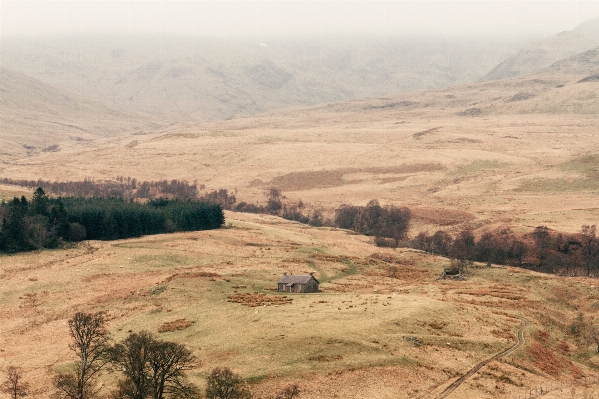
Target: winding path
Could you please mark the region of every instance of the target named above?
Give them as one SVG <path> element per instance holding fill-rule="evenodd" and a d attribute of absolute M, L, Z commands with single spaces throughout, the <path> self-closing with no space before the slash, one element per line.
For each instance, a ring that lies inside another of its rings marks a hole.
<path fill-rule="evenodd" d="M 521 325 L 517 332 L 517 342 L 511 347 L 501 352 L 490 358 L 480 362 L 477 364 L 465 374 L 450 385 L 439 395 L 434 399 L 441 399 L 445 398 L 462 384 L 467 379 L 476 373 L 476 372 L 489 363 L 500 358 L 508 355 L 512 353 L 522 346 L 525 342 L 524 331 L 529 325 L 529 321 L 522 317 L 518 317 L 521 321 Z"/>

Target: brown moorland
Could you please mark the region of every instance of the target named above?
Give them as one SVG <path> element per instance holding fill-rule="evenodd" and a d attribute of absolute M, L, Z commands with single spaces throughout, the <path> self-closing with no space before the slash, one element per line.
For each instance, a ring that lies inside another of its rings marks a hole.
<path fill-rule="evenodd" d="M 363 205 L 375 197 L 383 204 L 409 206 L 417 216 L 414 228 L 433 229 L 440 225 L 453 230 L 510 225 L 515 231 L 541 225 L 570 232 L 579 231 L 581 224 L 596 224 L 598 183 L 596 178 L 599 155 L 597 82 L 578 83 L 598 60 L 596 55 L 555 65 L 535 75 L 382 98 L 367 99 L 307 108 L 294 108 L 199 125 L 175 125 L 152 133 L 82 142 L 63 142 L 55 152 L 44 152 L 0 165 L 0 175 L 13 178 L 57 180 L 113 179 L 119 176 L 130 176 L 143 180 L 184 179 L 206 185 L 206 189 L 226 188 L 236 192 L 238 201 L 263 201 L 265 189 L 276 186 L 293 201 L 301 199 L 313 209 L 323 209 L 329 216 L 341 203 Z"/>
<path fill-rule="evenodd" d="M 437 279 L 449 260 L 408 249 L 377 249 L 368 238 L 337 229 L 309 227 L 270 216 L 227 212 L 227 227 L 218 230 L 153 236 L 112 242 L 87 242 L 75 248 L 0 257 L 2 308 L 0 330 L 1 367 L 18 364 L 26 370 L 25 378 L 33 384 L 35 397 L 49 397 L 53 373 L 73 365 L 75 359 L 68 348 L 67 319 L 77 311 L 104 311 L 112 337 L 118 341 L 132 331 L 149 330 L 163 338 L 187 344 L 203 364 L 191 373 L 192 380 L 202 386 L 212 367 L 229 366 L 248 379 L 257 398 L 291 383 L 298 383 L 305 397 L 324 398 L 397 398 L 434 397 L 477 363 L 514 344 L 520 316 L 531 321 L 525 333 L 526 345 L 502 360 L 491 363 L 457 389 L 453 397 L 508 398 L 556 381 L 567 384 L 583 375 L 594 377 L 599 363 L 587 335 L 571 332 L 581 313 L 584 325 L 591 329 L 598 313 L 599 287 L 595 279 L 556 277 L 510 267 L 484 267 L 475 263 L 466 282 Z M 321 283 L 321 293 L 282 295 L 272 291 L 282 273 L 305 273 L 313 271 Z M 112 382 L 108 375 L 102 379 L 107 393 Z M 396 266 L 393 276 L 389 272 L 391 263 Z"/>
<path fill-rule="evenodd" d="M 331 228 L 314 228 L 269 216 L 227 212 L 227 227 L 218 230 L 155 236 L 112 242 L 87 242 L 77 247 L 0 257 L 0 318 L 0 367 L 22 365 L 37 397 L 50 397 L 52 373 L 73 365 L 74 359 L 68 349 L 67 319 L 77 311 L 105 311 L 109 329 L 115 341 L 143 328 L 156 333 L 167 325 L 159 337 L 187 344 L 203 364 L 190 375 L 201 386 L 212 367 L 229 366 L 247 379 L 258 398 L 290 383 L 297 383 L 306 398 L 395 398 L 434 397 L 479 362 L 513 345 L 521 316 L 529 320 L 525 345 L 505 358 L 488 364 L 450 395 L 465 398 L 512 398 L 554 383 L 550 397 L 593 397 L 592 388 L 568 385 L 597 377 L 599 362 L 590 334 L 596 323 L 599 296 L 597 279 L 582 277 L 557 277 L 511 267 L 471 266 L 469 280 L 459 281 L 437 279 L 450 260 L 409 249 L 379 249 L 366 237 Z M 44 152 L 0 165 L 0 175 L 15 178 L 58 180 L 106 179 L 127 175 L 145 180 L 184 179 L 206 184 L 206 189 L 237 189 L 238 200 L 260 201 L 266 189 L 278 183 L 291 200 L 302 199 L 312 209 L 323 209 L 329 216 L 340 203 L 363 205 L 372 199 L 413 209 L 414 219 L 410 233 L 441 228 L 453 233 L 469 226 L 479 233 L 508 225 L 514 232 L 528 232 L 540 224 L 568 232 L 578 232 L 582 224 L 597 224 L 597 175 L 599 156 L 597 82 L 581 81 L 589 74 L 563 73 L 550 68 L 536 75 L 383 98 L 277 111 L 199 125 L 176 125 L 152 133 L 82 142 L 61 142 L 55 152 Z M 281 274 L 313 272 L 321 283 L 321 293 L 293 295 L 290 302 L 272 290 Z M 0 194 L 6 198 L 24 192 L 16 187 L 1 187 Z M 107 375 L 103 381 L 107 391 L 112 381 Z"/>

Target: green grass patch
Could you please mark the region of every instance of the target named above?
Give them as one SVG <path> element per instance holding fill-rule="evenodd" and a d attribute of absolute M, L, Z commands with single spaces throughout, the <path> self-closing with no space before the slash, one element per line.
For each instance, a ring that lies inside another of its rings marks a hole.
<path fill-rule="evenodd" d="M 349 259 L 345 258 L 344 257 L 343 262 L 347 267 L 347 268 L 343 270 L 340 277 L 345 277 L 351 275 L 353 275 L 357 273 L 357 266 Z"/>
<path fill-rule="evenodd" d="M 316 262 L 314 260 L 308 259 L 310 260 L 307 260 L 308 265 L 314 270 L 319 273 L 319 277 L 318 280 L 321 284 L 329 281 L 333 278 L 330 278 L 326 272 L 321 268 L 317 266 Z"/>
<path fill-rule="evenodd" d="M 508 163 L 499 162 L 498 160 L 477 160 L 467 164 L 461 165 L 456 168 L 450 175 L 467 175 L 474 174 L 482 170 L 496 169 L 505 168 L 511 165 Z"/>
<path fill-rule="evenodd" d="M 554 179 L 528 179 L 522 182 L 519 187 L 514 190 L 518 192 L 537 192 L 541 193 L 556 192 L 566 192 L 589 191 L 599 190 L 599 180 L 591 179 L 574 179 L 556 178 Z"/>
<path fill-rule="evenodd" d="M 595 178 L 599 177 L 599 154 L 592 154 L 575 158 L 569 161 L 562 163 L 557 166 L 564 171 L 574 172 L 583 174 L 589 178 Z"/>
<path fill-rule="evenodd" d="M 189 266 L 197 263 L 197 260 L 184 256 L 176 254 L 157 254 L 155 255 L 143 255 L 135 257 L 130 261 L 133 263 L 143 264 L 148 267 L 155 268 L 169 268 L 183 266 Z"/>

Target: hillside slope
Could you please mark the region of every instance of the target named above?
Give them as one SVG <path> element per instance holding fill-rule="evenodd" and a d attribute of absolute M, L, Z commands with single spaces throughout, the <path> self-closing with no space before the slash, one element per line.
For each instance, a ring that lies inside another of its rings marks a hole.
<path fill-rule="evenodd" d="M 553 64 L 547 68 L 540 70 L 539 73 L 545 75 L 556 75 L 577 76 L 581 76 L 593 74 L 599 70 L 599 45 L 597 47 L 573 56 L 565 58 Z"/>
<path fill-rule="evenodd" d="M 523 49 L 499 64 L 492 70 L 479 80 L 483 81 L 497 80 L 517 76 L 529 74 L 547 67 L 560 60 L 583 52 L 594 48 L 599 45 L 599 17 L 584 22 L 571 31 L 562 32 L 554 36 L 538 41 Z"/>
<path fill-rule="evenodd" d="M 364 237 L 339 229 L 313 228 L 269 216 L 227 213 L 227 228 L 114 241 L 88 241 L 75 248 L 0 256 L 1 285 L 0 342 L 2 367 L 19 364 L 35 398 L 52 398 L 54 375 L 72 366 L 77 357 L 69 348 L 68 320 L 77 312 L 104 312 L 110 337 L 119 343 L 132 332 L 148 331 L 160 339 L 186 345 L 199 360 L 189 374 L 192 381 L 204 387 L 208 373 L 216 367 L 228 367 L 247 378 L 256 399 L 265 399 L 292 383 L 300 385 L 301 398 L 394 399 L 435 398 L 450 384 L 478 363 L 514 345 L 522 317 L 528 321 L 524 345 L 504 360 L 490 363 L 460 386 L 449 398 L 517 398 L 543 387 L 557 397 L 596 398 L 578 384 L 596 380 L 599 364 L 594 345 L 580 332 L 592 327 L 597 313 L 597 279 L 561 277 L 510 267 L 486 267 L 481 264 L 471 265 L 466 281 L 438 279 L 450 260 L 409 249 L 376 248 Z M 306 294 L 272 292 L 283 273 L 304 274 L 314 270 L 322 292 Z M 104 395 L 114 390 L 120 367 L 104 372 L 96 385 Z"/>
<path fill-rule="evenodd" d="M 61 142 L 68 140 L 80 142 L 102 137 L 108 137 L 143 129 L 155 129 L 160 123 L 158 119 L 122 111 L 115 107 L 110 107 L 98 101 L 63 91 L 40 81 L 9 69 L 2 66 L 0 70 L 0 124 L 3 132 L 0 138 L 0 158 L 15 158 L 38 152 L 44 148 L 48 151 L 57 151 Z"/>
<path fill-rule="evenodd" d="M 124 109 L 164 117 L 172 121 L 193 122 L 227 118 L 241 114 L 255 114 L 267 110 L 301 105 L 305 106 L 371 96 L 442 87 L 476 80 L 520 45 L 515 43 L 472 41 L 449 41 L 438 39 L 327 39 L 311 41 L 277 41 L 262 43 L 205 38 L 160 36 L 156 37 L 75 37 L 52 40 L 2 40 L 2 64 L 60 88 L 112 104 Z"/>

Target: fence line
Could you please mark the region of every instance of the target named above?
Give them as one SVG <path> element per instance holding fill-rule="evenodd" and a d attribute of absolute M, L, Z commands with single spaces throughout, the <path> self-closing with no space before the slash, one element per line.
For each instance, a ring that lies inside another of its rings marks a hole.
<path fill-rule="evenodd" d="M 568 382 L 558 382 L 541 385 L 541 386 L 535 389 L 530 389 L 523 393 L 520 393 L 516 396 L 512 396 L 513 399 L 529 399 L 538 398 L 544 396 L 544 395 L 558 390 L 575 387 L 585 387 L 590 385 L 599 383 L 599 376 L 594 376 L 592 377 L 585 377 L 581 380 L 577 380 Z"/>

